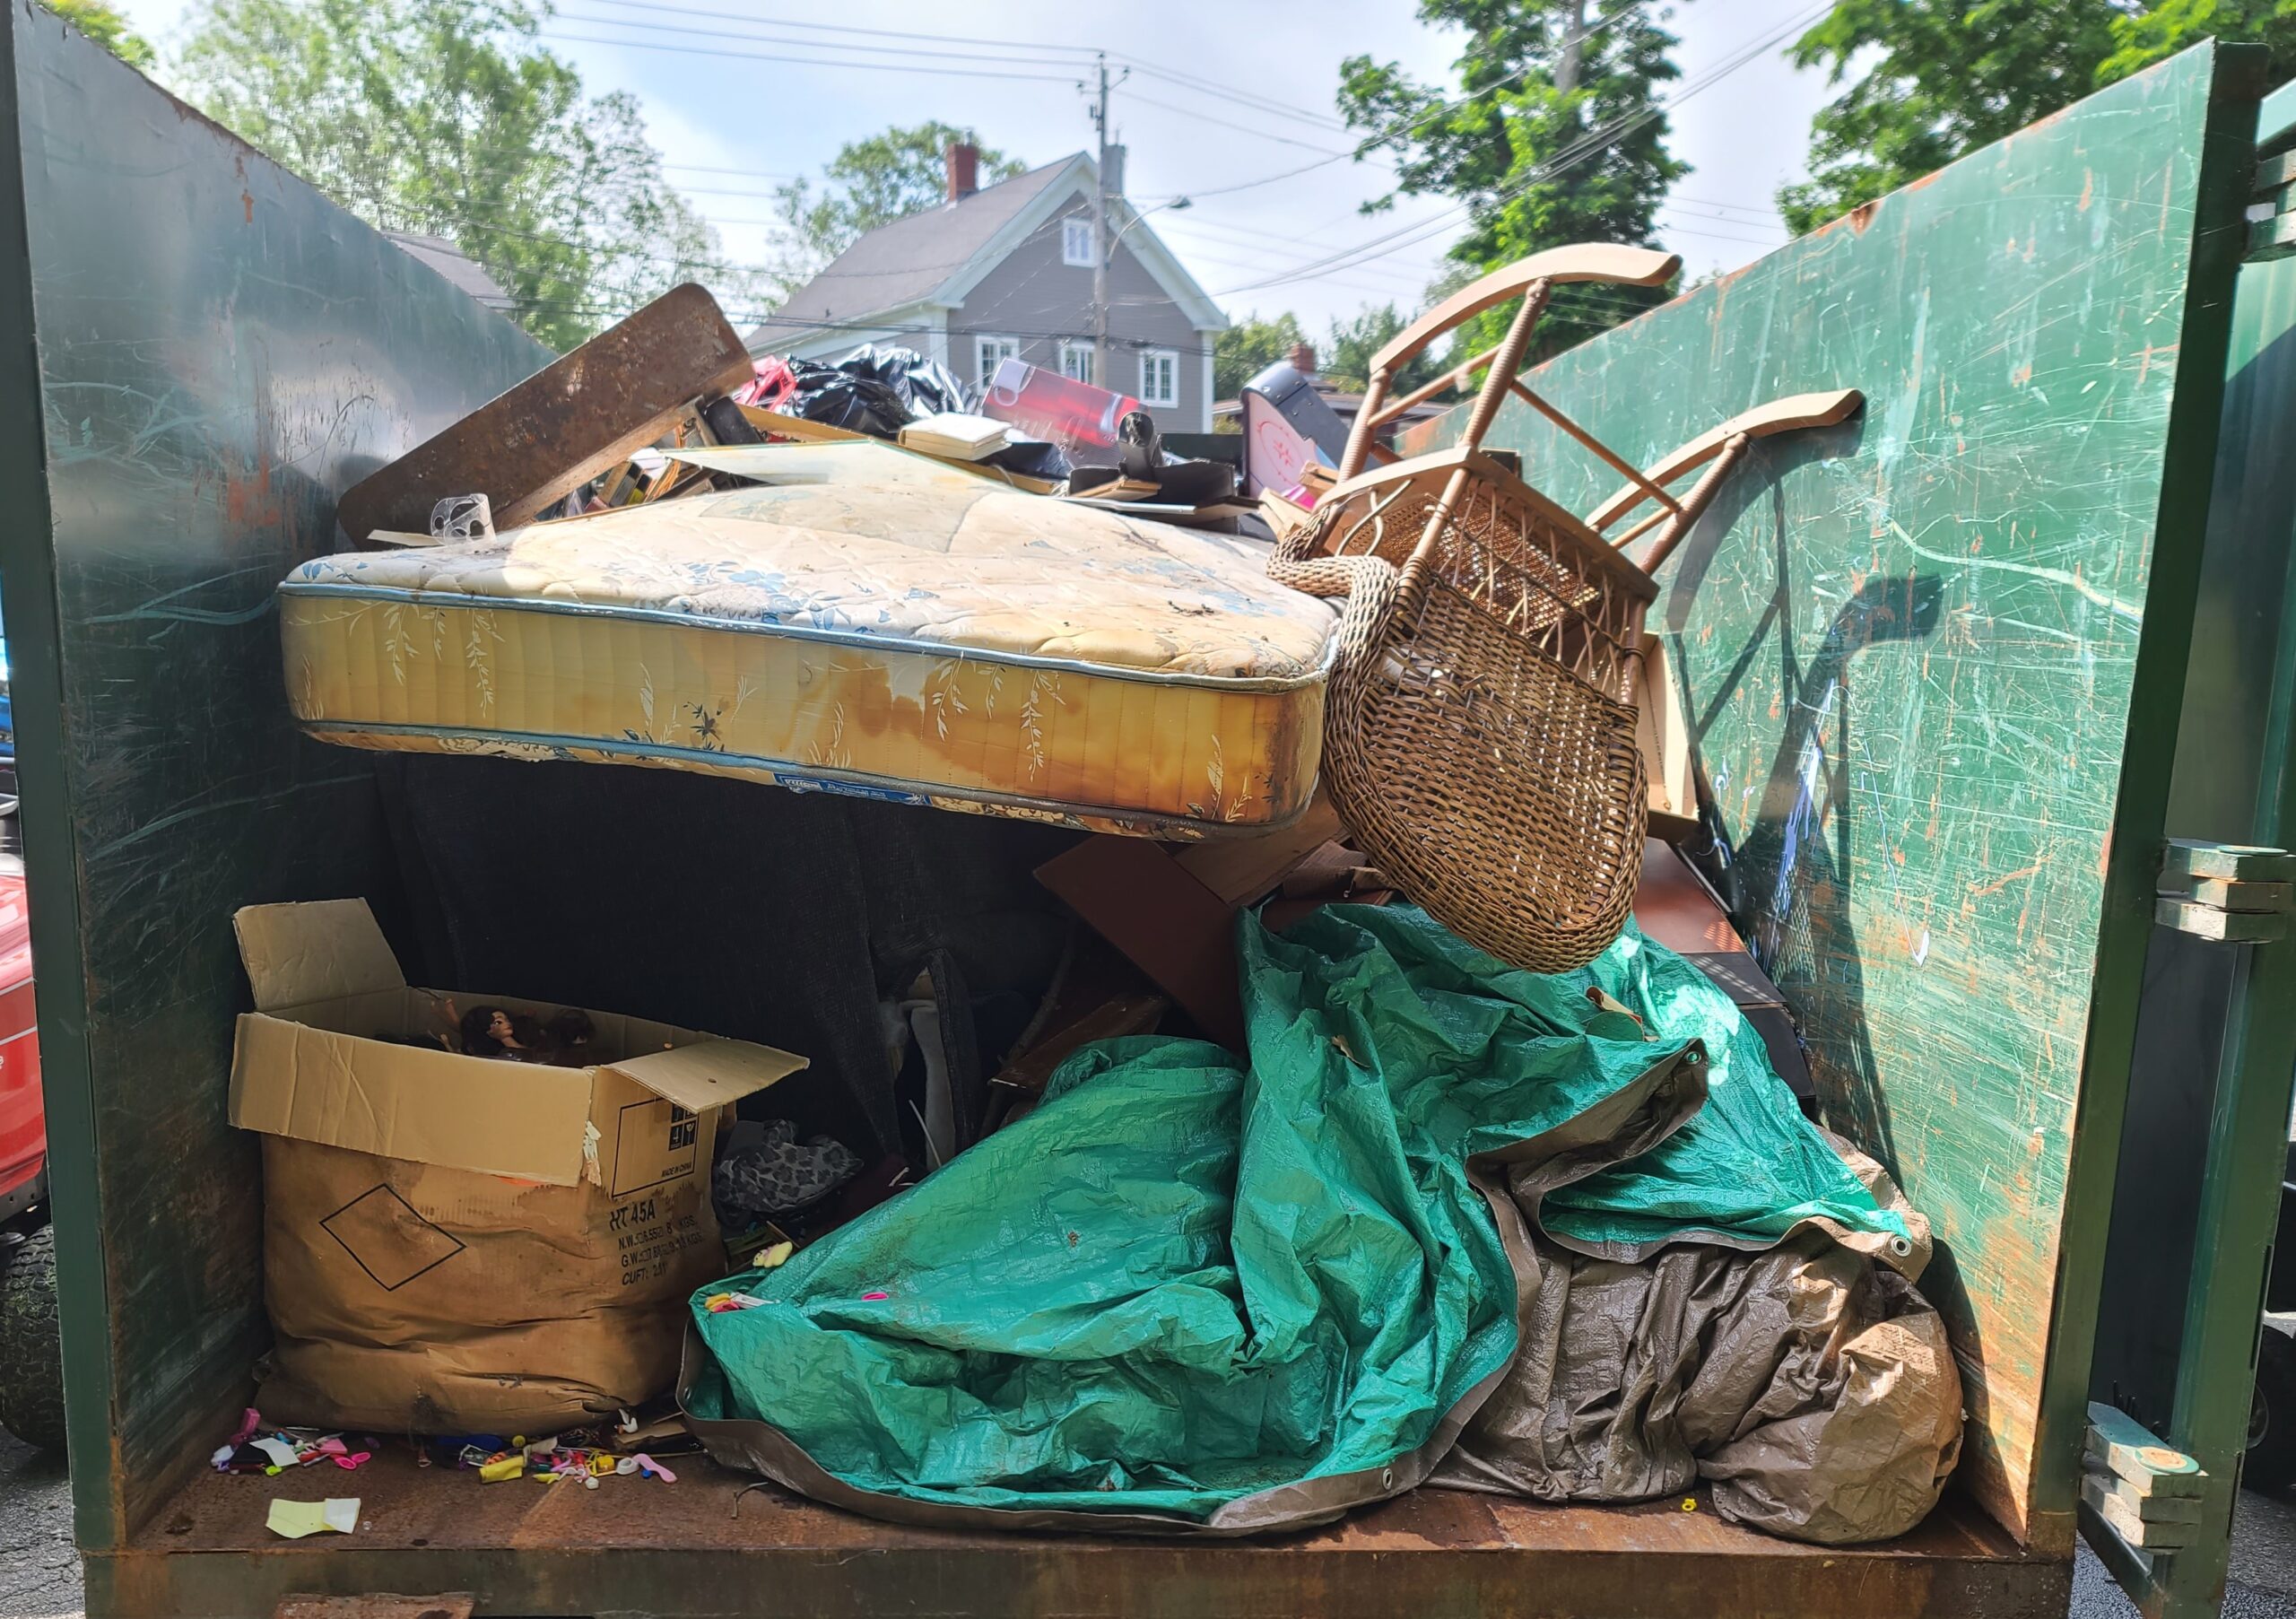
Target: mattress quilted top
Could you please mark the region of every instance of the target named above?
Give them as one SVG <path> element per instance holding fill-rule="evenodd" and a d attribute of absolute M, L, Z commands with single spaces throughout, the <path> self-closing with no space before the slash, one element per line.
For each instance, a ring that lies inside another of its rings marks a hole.
<path fill-rule="evenodd" d="M 323 557 L 301 566 L 283 589 L 401 598 L 466 596 L 561 611 L 659 615 L 744 628 L 1047 660 L 1184 679 L 1299 683 L 1323 677 L 1338 621 L 1332 606 L 1266 579 L 1263 546 L 1007 489 L 960 474 L 905 483 L 836 483 L 743 487 L 526 527 L 485 539 Z"/>

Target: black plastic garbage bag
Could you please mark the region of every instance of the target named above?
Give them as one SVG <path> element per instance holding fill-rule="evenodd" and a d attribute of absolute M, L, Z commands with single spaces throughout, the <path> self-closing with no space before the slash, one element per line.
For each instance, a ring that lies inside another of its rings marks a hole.
<path fill-rule="evenodd" d="M 789 361 L 797 389 L 782 408 L 807 420 L 889 439 L 911 420 L 944 412 L 961 412 L 968 407 L 968 391 L 948 369 L 909 348 L 865 344 L 831 365 L 800 359 Z"/>

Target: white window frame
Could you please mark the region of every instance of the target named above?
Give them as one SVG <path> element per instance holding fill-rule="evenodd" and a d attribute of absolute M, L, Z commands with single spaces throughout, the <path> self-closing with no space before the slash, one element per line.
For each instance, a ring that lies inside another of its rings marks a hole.
<path fill-rule="evenodd" d="M 1094 265 L 1092 224 L 1089 217 L 1069 216 L 1062 220 L 1062 254 L 1064 265 L 1089 268 Z"/>
<path fill-rule="evenodd" d="M 989 383 L 1003 360 L 1020 358 L 1022 344 L 1017 337 L 975 335 L 977 382 L 984 387 Z"/>
<path fill-rule="evenodd" d="M 1097 387 L 1095 373 L 1096 345 L 1089 341 L 1077 342 L 1063 341 L 1058 347 L 1059 370 L 1063 376 Z"/>
<path fill-rule="evenodd" d="M 1179 381 L 1178 353 L 1167 349 L 1144 350 L 1140 355 L 1140 385 L 1138 396 L 1144 405 L 1176 410 L 1178 405 Z M 1157 388 L 1154 380 L 1155 372 L 1160 365 L 1166 368 L 1163 388 Z"/>

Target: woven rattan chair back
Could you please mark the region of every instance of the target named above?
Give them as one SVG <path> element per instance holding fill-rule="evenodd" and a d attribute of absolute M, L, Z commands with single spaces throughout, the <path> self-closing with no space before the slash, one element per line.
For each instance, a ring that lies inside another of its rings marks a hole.
<path fill-rule="evenodd" d="M 1644 847 L 1648 798 L 1636 728 L 1644 617 L 1657 591 L 1651 576 L 1755 436 L 1853 412 L 1856 394 L 1810 396 L 1750 413 L 1684 447 L 1646 475 L 1526 387 L 1517 375 L 1552 285 L 1580 280 L 1655 287 L 1672 280 L 1680 261 L 1652 250 L 1597 244 L 1543 253 L 1474 283 L 1414 322 L 1378 353 L 1334 486 L 1317 505 L 1313 521 L 1280 543 L 1270 573 L 1294 588 L 1347 599 L 1326 710 L 1325 775 L 1330 795 L 1364 852 L 1429 911 L 1469 942 L 1515 965 L 1546 973 L 1582 967 L 1614 940 L 1631 908 Z M 1626 486 L 1587 521 L 1565 510 L 1481 448 L 1501 403 L 1518 396 L 1622 474 Z M 1404 461 L 1378 445 L 1378 429 L 1445 388 L 1464 386 L 1483 372 L 1457 445 Z M 1480 313 L 1512 300 L 1521 300 L 1501 342 L 1422 387 L 1391 401 L 1392 377 L 1430 344 Z M 1611 542 L 1602 533 L 1648 502 L 1654 509 Z M 1704 475 L 1679 499 L 1665 486 L 1703 466 Z M 1620 548 L 1648 541 L 1641 567 Z"/>

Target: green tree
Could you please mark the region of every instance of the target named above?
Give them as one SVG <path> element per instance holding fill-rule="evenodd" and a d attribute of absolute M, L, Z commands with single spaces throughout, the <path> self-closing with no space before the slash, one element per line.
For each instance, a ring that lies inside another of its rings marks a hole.
<path fill-rule="evenodd" d="M 1255 312 L 1217 335 L 1214 349 L 1214 396 L 1221 400 L 1234 400 L 1254 375 L 1278 361 L 1287 358 L 1294 345 L 1306 341 L 1305 333 L 1296 316 L 1287 311 L 1265 320 Z"/>
<path fill-rule="evenodd" d="M 910 127 L 894 126 L 867 139 L 845 144 L 825 167 L 820 187 L 803 178 L 776 188 L 776 258 L 770 272 L 785 294 L 811 279 L 864 232 L 941 203 L 946 195 L 945 150 L 952 142 L 980 145 L 976 131 L 930 120 Z M 1023 173 L 1026 165 L 999 151 L 981 148 L 978 178 L 984 187 Z"/>
<path fill-rule="evenodd" d="M 1834 85 L 1861 74 L 1813 119 L 1809 181 L 1782 188 L 1778 202 L 1789 226 L 1799 233 L 1944 166 L 1965 152 L 2005 136 L 2094 89 L 2099 68 L 2115 49 L 2116 4 L 2108 0 L 1840 0 L 1826 18 L 1800 37 L 1788 54 L 1798 67 L 1825 66 Z"/>
<path fill-rule="evenodd" d="M 1368 385 L 1373 355 L 1399 335 L 1415 316 L 1403 312 L 1393 301 L 1377 306 L 1364 306 L 1352 320 L 1334 319 L 1319 369 L 1329 380 L 1357 390 Z M 1423 353 L 1400 369 L 1391 381 L 1391 396 L 1405 393 L 1433 379 L 1440 363 L 1439 356 Z"/>
<path fill-rule="evenodd" d="M 2210 37 L 2266 45 L 2271 50 L 2270 73 L 2275 84 L 2296 76 L 2296 0 L 2161 0 L 2140 13 L 2115 17 L 2112 23 L 2114 50 L 2098 71 L 2099 83 L 2112 83 Z"/>
<path fill-rule="evenodd" d="M 523 0 L 206 0 L 182 54 L 179 75 L 191 99 L 205 111 L 377 226 L 442 235 L 483 265 L 515 300 L 517 319 L 543 340 L 565 348 L 680 281 L 703 279 L 736 304 L 751 294 L 747 276 L 722 261 L 713 231 L 667 184 L 634 100 L 623 94 L 587 97 L 573 67 L 535 43 L 542 9 Z"/>
<path fill-rule="evenodd" d="M 1366 210 L 1388 208 L 1396 194 L 1447 196 L 1467 205 L 1467 228 L 1449 256 L 1470 271 L 1493 269 L 1544 248 L 1580 241 L 1649 244 L 1657 206 L 1687 168 L 1666 152 L 1667 122 L 1657 96 L 1680 73 L 1670 57 L 1677 39 L 1660 25 L 1668 13 L 1616 5 L 1589 23 L 1587 0 L 1418 0 L 1421 21 L 1465 30 L 1456 94 L 1411 80 L 1397 65 L 1359 56 L 1344 62 L 1338 104 L 1350 126 L 1368 133 L 1364 150 L 1391 152 L 1399 170 L 1397 189 Z M 1657 302 L 1664 294 L 1600 286 L 1558 288 L 1541 329 L 1540 353 L 1552 352 Z M 1464 329 L 1461 344 L 1486 347 L 1500 318 L 1494 313 Z"/>
<path fill-rule="evenodd" d="M 103 0 L 41 0 L 47 8 L 129 65 L 148 73 L 157 66 L 157 56 L 150 43 L 134 30 L 126 17 Z"/>

